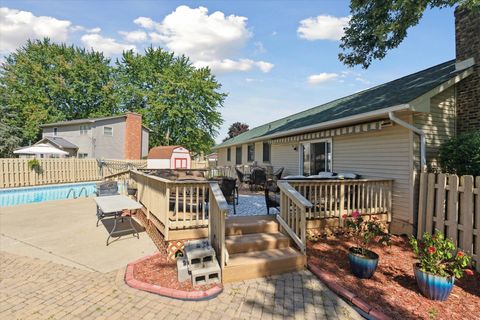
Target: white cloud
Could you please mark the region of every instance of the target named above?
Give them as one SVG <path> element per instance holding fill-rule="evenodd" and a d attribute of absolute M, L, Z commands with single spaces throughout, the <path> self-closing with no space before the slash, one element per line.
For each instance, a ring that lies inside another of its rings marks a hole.
<path fill-rule="evenodd" d="M 153 29 L 160 26 L 160 24 L 155 22 L 150 18 L 146 17 L 139 17 L 133 21 L 136 24 L 144 28 L 149 29 Z"/>
<path fill-rule="evenodd" d="M 87 33 L 99 33 L 101 32 L 101 28 L 100 27 L 96 27 L 94 28 L 88 29 L 83 26 L 79 25 L 76 25 L 72 27 L 71 26 L 70 31 L 74 32 L 83 31 Z"/>
<path fill-rule="evenodd" d="M 139 42 L 143 42 L 147 40 L 147 33 L 143 31 L 139 30 L 135 31 L 128 32 L 124 31 L 120 31 L 119 34 L 123 36 L 124 40 L 131 43 Z"/>
<path fill-rule="evenodd" d="M 308 78 L 308 83 L 313 84 L 322 84 L 336 79 L 339 75 L 336 73 L 319 73 L 321 74 L 311 75 Z"/>
<path fill-rule="evenodd" d="M 102 36 L 98 34 L 86 34 L 81 37 L 82 44 L 83 43 L 87 49 L 91 48 L 97 51 L 101 51 L 107 56 L 115 55 L 116 54 L 120 54 L 124 51 L 129 50 L 136 50 L 136 46 L 131 44 L 125 44 L 117 42 L 114 38 L 107 38 Z"/>
<path fill-rule="evenodd" d="M 266 73 L 270 71 L 274 66 L 273 64 L 263 61 L 256 61 L 249 59 L 241 59 L 237 60 L 227 59 L 222 60 L 204 61 L 198 61 L 193 64 L 197 67 L 205 67 L 207 66 L 218 73 L 232 72 L 239 71 L 249 71 L 255 67 L 259 68 L 262 72 Z"/>
<path fill-rule="evenodd" d="M 255 67 L 264 72 L 268 72 L 273 68 L 273 64 L 263 61 L 255 61 L 248 59 L 234 59 L 252 35 L 247 26 L 247 17 L 232 15 L 227 16 L 222 12 L 218 11 L 208 14 L 208 9 L 204 7 L 193 8 L 183 5 L 177 8 L 160 22 L 156 22 L 146 17 L 140 17 L 134 20 L 136 24 L 148 30 L 152 30 L 149 34 L 150 40 L 155 43 L 161 43 L 170 50 L 178 54 L 184 54 L 190 57 L 198 67 L 208 65 L 212 70 L 221 72 L 236 71 L 247 71 Z"/>
<path fill-rule="evenodd" d="M 300 21 L 300 25 L 297 30 L 298 35 L 302 38 L 308 40 L 340 40 L 344 33 L 344 29 L 347 25 L 351 17 L 337 17 L 326 15 L 320 15 L 320 16 L 308 18 Z"/>
<path fill-rule="evenodd" d="M 28 39 L 41 39 L 45 37 L 48 37 L 54 41 L 62 42 L 67 40 L 72 23 L 67 20 L 61 20 L 47 16 L 34 16 L 31 12 L 12 9 L 5 7 L 0 7 L 0 52 L 5 53 L 12 52 L 21 45 Z"/>

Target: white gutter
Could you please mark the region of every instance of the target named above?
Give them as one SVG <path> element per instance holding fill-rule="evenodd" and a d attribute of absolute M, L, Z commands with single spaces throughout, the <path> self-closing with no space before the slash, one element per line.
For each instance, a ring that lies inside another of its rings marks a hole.
<path fill-rule="evenodd" d="M 420 129 L 400 119 L 395 116 L 394 112 L 390 111 L 388 114 L 390 120 L 412 131 L 418 135 L 420 136 L 420 155 L 421 169 L 421 173 L 426 172 L 426 142 L 425 133 Z"/>
<path fill-rule="evenodd" d="M 299 129 L 293 129 L 286 131 L 263 136 L 262 136 L 237 143 L 227 144 L 220 147 L 216 146 L 211 149 L 216 149 L 233 146 L 246 143 L 260 141 L 268 139 L 272 139 L 280 137 L 299 134 L 313 131 L 318 130 L 330 128 L 337 127 L 344 125 L 361 121 L 376 116 L 380 116 L 388 114 L 389 112 L 406 110 L 410 109 L 410 104 L 402 104 L 394 106 L 360 114 L 339 119 L 323 122 L 321 123 L 303 127 Z"/>

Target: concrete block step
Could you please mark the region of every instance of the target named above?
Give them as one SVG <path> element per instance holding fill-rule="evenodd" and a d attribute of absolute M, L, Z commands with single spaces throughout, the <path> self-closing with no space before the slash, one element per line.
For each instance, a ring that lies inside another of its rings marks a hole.
<path fill-rule="evenodd" d="M 256 233 L 277 233 L 279 230 L 278 224 L 274 215 L 269 216 L 265 215 L 263 216 L 234 217 L 228 217 L 226 220 L 226 229 L 225 234 L 226 236 L 237 235 L 242 235 Z"/>
<path fill-rule="evenodd" d="M 306 260 L 305 256 L 291 247 L 283 249 L 272 249 L 268 250 L 234 254 L 230 256 L 227 266 L 223 270 L 223 281 L 226 283 L 251 279 L 272 275 L 303 270 Z"/>
<path fill-rule="evenodd" d="M 269 250 L 270 249 L 284 249 L 289 247 L 290 243 L 290 239 L 286 236 L 279 232 L 275 233 L 255 233 L 242 235 L 238 235 L 226 236 L 225 241 L 226 245 L 229 255 L 240 253 Z"/>

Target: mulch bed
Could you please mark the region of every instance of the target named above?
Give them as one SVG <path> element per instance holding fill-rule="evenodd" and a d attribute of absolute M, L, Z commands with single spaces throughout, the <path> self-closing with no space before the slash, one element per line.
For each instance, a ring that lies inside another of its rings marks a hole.
<path fill-rule="evenodd" d="M 190 292 L 197 291 L 204 291 L 220 285 L 217 284 L 213 284 L 197 286 L 193 287 L 191 280 L 179 283 L 177 279 L 177 269 L 176 262 L 168 261 L 166 254 L 157 254 L 136 264 L 134 270 L 134 276 L 137 280 L 151 284 L 157 285 L 162 287 Z"/>
<path fill-rule="evenodd" d="M 442 302 L 426 299 L 418 290 L 412 267 L 415 260 L 406 237 L 392 237 L 392 247 L 374 247 L 373 249 L 380 257 L 378 268 L 371 279 L 358 279 L 350 273 L 349 264 L 347 256 L 348 248 L 355 244 L 342 236 L 325 239 L 321 239 L 317 242 L 308 241 L 308 262 L 314 265 L 337 279 L 337 283 L 343 286 L 363 299 L 373 307 L 383 311 L 387 315 L 395 319 L 480 319 L 480 276 L 477 272 L 473 277 L 465 275 L 461 280 L 456 279 L 454 288 L 447 301 Z"/>

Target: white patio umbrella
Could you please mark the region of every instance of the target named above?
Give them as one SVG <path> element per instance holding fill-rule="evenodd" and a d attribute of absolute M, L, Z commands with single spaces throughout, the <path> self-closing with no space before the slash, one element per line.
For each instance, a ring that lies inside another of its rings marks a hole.
<path fill-rule="evenodd" d="M 42 143 L 43 144 L 39 144 L 31 146 L 18 149 L 13 152 L 15 154 L 22 154 L 35 155 L 39 154 L 54 155 L 68 155 L 68 152 L 59 149 L 52 146 L 51 145 Z"/>

